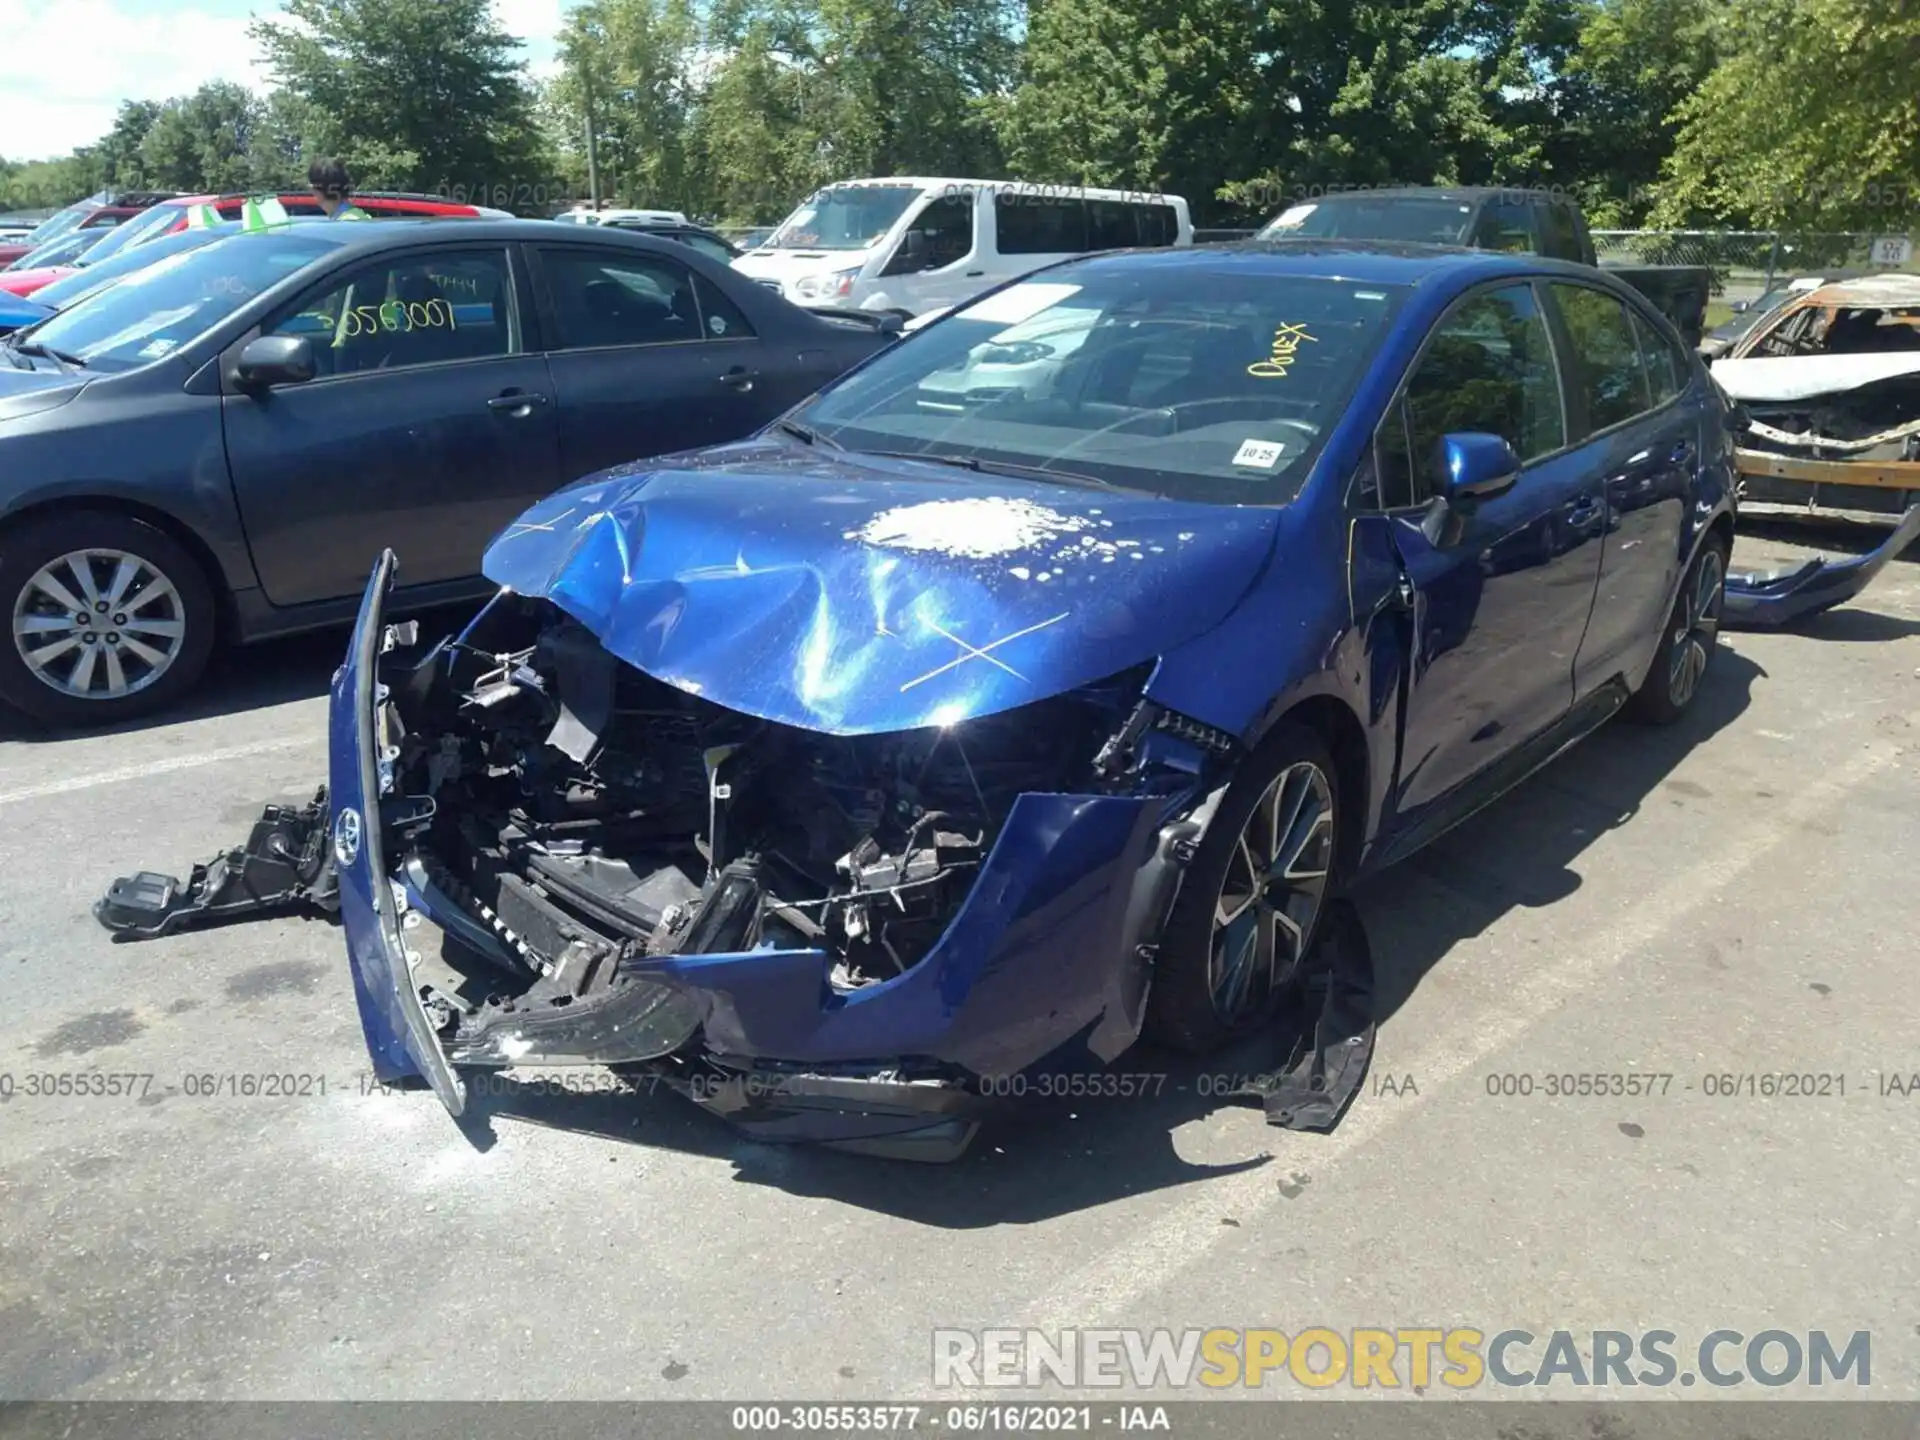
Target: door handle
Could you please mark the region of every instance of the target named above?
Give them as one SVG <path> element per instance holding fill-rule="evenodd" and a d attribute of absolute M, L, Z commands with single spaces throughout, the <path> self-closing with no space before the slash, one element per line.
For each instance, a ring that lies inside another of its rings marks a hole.
<path fill-rule="evenodd" d="M 1597 497 L 1586 495 L 1570 503 L 1566 511 L 1567 523 L 1576 528 L 1585 528 L 1594 522 L 1604 511 Z"/>
<path fill-rule="evenodd" d="M 491 398 L 486 403 L 489 410 L 510 412 L 518 417 L 530 413 L 533 408 L 546 405 L 548 401 L 547 395 L 531 392 L 512 392 Z"/>
<path fill-rule="evenodd" d="M 718 377 L 718 383 L 743 391 L 749 391 L 760 376 L 759 372 L 741 367 L 735 367 Z"/>
<path fill-rule="evenodd" d="M 984 276 L 986 272 L 983 270 L 976 270 L 974 271 L 965 272 L 964 278 L 979 278 Z"/>

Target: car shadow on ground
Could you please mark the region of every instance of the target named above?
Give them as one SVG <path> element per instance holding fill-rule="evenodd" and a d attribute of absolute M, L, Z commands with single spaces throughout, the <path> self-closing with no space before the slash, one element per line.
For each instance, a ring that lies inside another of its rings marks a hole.
<path fill-rule="evenodd" d="M 1268 1153 L 1226 1164 L 1198 1164 L 1181 1156 L 1177 1131 L 1227 1106 L 1235 1078 L 1270 1070 L 1287 1045 L 1286 1037 L 1263 1036 L 1201 1062 L 1139 1045 L 1109 1072 L 1133 1077 L 1132 1094 L 1022 1101 L 988 1121 L 966 1155 L 949 1165 L 930 1165 L 873 1159 L 804 1146 L 771 1145 L 749 1139 L 664 1088 L 637 1095 L 557 1094 L 542 1086 L 495 1078 L 473 1096 L 463 1128 L 476 1146 L 491 1147 L 496 1123 L 529 1123 L 731 1161 L 738 1180 L 867 1208 L 951 1230 L 1033 1223 L 1133 1196 L 1270 1165 L 1283 1194 L 1305 1183 Z M 1356 897 L 1369 931 L 1376 970 L 1376 1017 L 1390 1035 L 1391 1019 L 1427 974 L 1461 941 L 1484 932 L 1514 908 L 1551 905 L 1579 888 L 1574 862 L 1598 837 L 1627 823 L 1671 787 L 1670 799 L 1705 799 L 1698 787 L 1670 780 L 1685 755 L 1739 719 L 1763 670 L 1747 656 L 1722 648 L 1693 708 L 1672 728 L 1609 724 L 1513 792 L 1418 855 L 1368 882 Z"/>

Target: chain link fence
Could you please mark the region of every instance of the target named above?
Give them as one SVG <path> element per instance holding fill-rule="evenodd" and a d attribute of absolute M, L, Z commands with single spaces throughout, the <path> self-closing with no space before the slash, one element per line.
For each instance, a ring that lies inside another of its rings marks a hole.
<path fill-rule="evenodd" d="M 1600 264 L 1708 266 L 1714 272 L 1714 298 L 1725 303 L 1754 299 L 1774 285 L 1797 277 L 1920 271 L 1913 245 L 1907 236 L 1860 233 L 1808 233 L 1719 230 L 1596 230 L 1591 233 Z"/>

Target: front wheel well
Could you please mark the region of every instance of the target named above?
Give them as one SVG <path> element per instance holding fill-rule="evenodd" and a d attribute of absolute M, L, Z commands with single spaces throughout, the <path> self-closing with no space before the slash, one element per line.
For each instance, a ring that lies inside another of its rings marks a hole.
<path fill-rule="evenodd" d="M 1709 537 L 1716 535 L 1721 539 L 1729 556 L 1735 543 L 1735 523 L 1732 515 L 1723 511 L 1710 522 L 1707 533 Z"/>
<path fill-rule="evenodd" d="M 1369 806 L 1369 756 L 1366 733 L 1355 713 L 1342 701 L 1323 694 L 1303 700 L 1284 713 L 1278 723 L 1297 723 L 1314 731 L 1326 745 L 1335 765 L 1340 793 L 1345 799 L 1346 823 L 1339 837 L 1338 876 L 1347 879 L 1355 873 L 1364 843 L 1364 826 L 1351 821 L 1367 814 Z"/>
<path fill-rule="evenodd" d="M 214 597 L 219 641 L 228 642 L 236 637 L 238 626 L 233 597 L 224 572 L 200 535 L 178 518 L 157 507 L 133 500 L 104 496 L 65 496 L 35 502 L 7 514 L 0 522 L 0 545 L 4 545 L 8 536 L 24 525 L 56 515 L 88 513 L 115 514 L 147 524 L 181 545 L 199 566 Z"/>

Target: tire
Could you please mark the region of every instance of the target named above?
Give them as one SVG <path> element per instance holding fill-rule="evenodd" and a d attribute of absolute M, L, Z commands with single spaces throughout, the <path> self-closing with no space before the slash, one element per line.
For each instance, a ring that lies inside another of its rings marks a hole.
<path fill-rule="evenodd" d="M 9 633 L 0 640 L 0 700 L 44 723 L 60 727 L 89 728 L 110 725 L 163 709 L 182 698 L 202 675 L 215 644 L 216 606 L 208 579 L 198 561 L 173 538 L 143 521 L 100 511 L 65 511 L 33 519 L 0 536 L 0 599 Z"/>
<path fill-rule="evenodd" d="M 1726 542 L 1715 534 L 1704 541 L 1682 584 L 1646 678 L 1624 709 L 1628 717 L 1643 724 L 1664 725 L 1675 723 L 1691 706 L 1715 655 L 1723 604 L 1728 548 Z"/>
<path fill-rule="evenodd" d="M 1207 1053 L 1255 1031 L 1272 1017 L 1301 958 L 1311 950 L 1337 880 L 1336 861 L 1349 819 L 1340 791 L 1338 773 L 1325 743 L 1308 727 L 1283 723 L 1250 756 L 1200 841 L 1170 915 L 1149 994 L 1144 1033 L 1154 1042 L 1193 1054 Z M 1258 871 L 1269 888 L 1262 893 L 1251 882 Z M 1274 872 L 1284 865 L 1294 884 Z"/>

